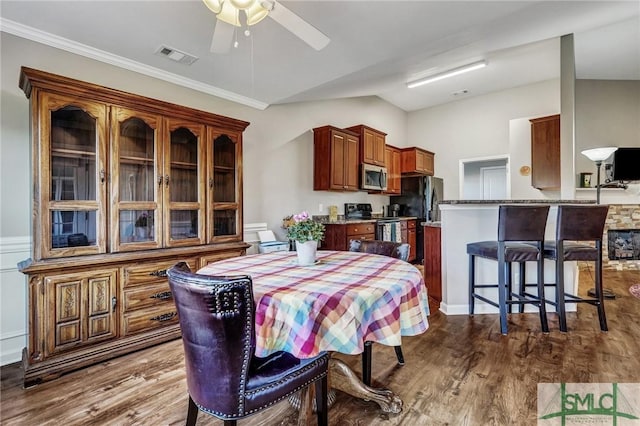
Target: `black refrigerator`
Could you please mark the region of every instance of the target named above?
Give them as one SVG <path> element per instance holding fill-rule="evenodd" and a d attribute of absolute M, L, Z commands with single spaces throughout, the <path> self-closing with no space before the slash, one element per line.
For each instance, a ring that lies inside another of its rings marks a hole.
<path fill-rule="evenodd" d="M 437 177 L 427 176 L 401 177 L 401 196 L 390 196 L 390 204 L 398 204 L 400 207 L 400 216 L 414 216 L 418 218 L 417 222 L 417 262 L 422 263 L 424 258 L 423 241 L 423 227 L 419 225 L 423 222 L 440 222 L 440 211 L 439 204 L 443 199 L 443 179 Z"/>

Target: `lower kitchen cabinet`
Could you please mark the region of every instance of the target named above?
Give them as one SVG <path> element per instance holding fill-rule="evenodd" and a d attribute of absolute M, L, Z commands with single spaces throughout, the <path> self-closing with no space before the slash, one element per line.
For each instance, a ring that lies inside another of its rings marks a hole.
<path fill-rule="evenodd" d="M 408 243 L 410 247 L 408 262 L 412 262 L 415 261 L 417 252 L 417 242 L 416 221 L 411 219 L 406 220 L 401 220 L 401 241 L 404 243 Z"/>
<path fill-rule="evenodd" d="M 350 240 L 375 240 L 375 222 L 363 222 L 344 224 L 325 224 L 325 236 L 321 246 L 322 249 L 344 251 L 349 250 Z"/>
<path fill-rule="evenodd" d="M 245 254 L 248 244 L 239 242 L 215 245 L 103 255 L 55 259 L 33 263 L 26 261 L 18 266 L 29 276 L 29 329 L 28 346 L 23 353 L 24 383 L 26 387 L 55 378 L 67 372 L 156 344 L 180 337 L 178 317 L 167 277 L 167 269 L 181 261 L 186 261 L 194 271 L 207 263 Z"/>
<path fill-rule="evenodd" d="M 442 298 L 441 246 L 441 228 L 433 226 L 424 226 L 424 278 L 429 297 L 441 302 Z"/>

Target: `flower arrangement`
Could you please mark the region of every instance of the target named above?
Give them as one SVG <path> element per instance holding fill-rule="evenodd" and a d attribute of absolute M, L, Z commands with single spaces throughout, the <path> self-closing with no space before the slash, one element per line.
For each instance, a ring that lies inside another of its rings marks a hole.
<path fill-rule="evenodd" d="M 147 226 L 152 224 L 153 220 L 153 217 L 147 214 L 149 213 L 145 212 L 144 212 L 136 219 L 135 226 L 138 227 L 147 227 Z"/>
<path fill-rule="evenodd" d="M 299 214 L 288 216 L 283 219 L 283 226 L 287 231 L 288 239 L 301 242 L 310 241 L 318 241 L 322 239 L 324 235 L 325 228 L 323 224 L 312 219 L 306 211 L 304 211 Z"/>

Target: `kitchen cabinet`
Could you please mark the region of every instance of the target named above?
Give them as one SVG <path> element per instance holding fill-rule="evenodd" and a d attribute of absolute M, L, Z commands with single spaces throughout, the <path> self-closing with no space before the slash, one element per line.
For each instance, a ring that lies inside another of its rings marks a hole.
<path fill-rule="evenodd" d="M 346 128 L 346 130 L 354 131 L 360 137 L 360 147 L 359 162 L 364 163 L 381 166 L 382 167 L 388 166 L 385 155 L 386 134 L 380 131 L 364 125 L 358 125 Z"/>
<path fill-rule="evenodd" d="M 386 145 L 385 149 L 385 153 L 387 169 L 387 189 L 384 194 L 395 195 L 401 195 L 401 154 L 399 149 L 390 145 Z"/>
<path fill-rule="evenodd" d="M 325 234 L 324 239 L 321 245 L 321 249 L 345 251 L 349 250 L 351 240 L 375 240 L 375 221 L 369 222 L 361 222 L 345 224 L 325 224 Z"/>
<path fill-rule="evenodd" d="M 415 147 L 401 149 L 401 173 L 410 176 L 425 175 L 434 176 L 434 153 Z"/>
<path fill-rule="evenodd" d="M 408 243 L 410 247 L 408 262 L 413 262 L 416 258 L 417 245 L 417 241 L 416 220 L 412 219 L 400 220 L 401 232 L 401 239 L 402 243 Z"/>
<path fill-rule="evenodd" d="M 550 189 L 560 189 L 560 115 L 553 115 L 529 120 L 531 123 L 531 185 L 536 188 L 541 190 Z"/>
<path fill-rule="evenodd" d="M 359 191 L 359 138 L 357 134 L 350 131 L 328 126 L 314 128 L 314 190 L 355 191 Z"/>
<path fill-rule="evenodd" d="M 424 226 L 424 280 L 427 287 L 428 295 L 439 302 L 442 300 L 442 283 L 441 260 L 441 228 L 434 226 Z"/>
<path fill-rule="evenodd" d="M 185 259 L 194 270 L 210 261 L 245 254 L 248 245 L 242 241 L 242 133 L 249 123 L 107 88 L 28 68 L 22 68 L 20 86 L 31 102 L 33 199 L 32 210 L 32 256 L 17 266 L 28 278 L 28 346 L 23 354 L 24 380 L 27 386 L 94 363 L 179 337 L 180 331 L 165 272 L 175 263 Z"/>

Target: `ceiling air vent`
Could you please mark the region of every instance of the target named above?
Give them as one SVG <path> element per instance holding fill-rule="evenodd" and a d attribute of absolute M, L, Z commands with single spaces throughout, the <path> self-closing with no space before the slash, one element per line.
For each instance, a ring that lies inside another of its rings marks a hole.
<path fill-rule="evenodd" d="M 161 55 L 159 56 L 164 56 L 172 60 L 183 64 L 190 65 L 199 59 L 195 56 L 166 46 L 162 46 L 157 50 L 156 54 Z"/>

